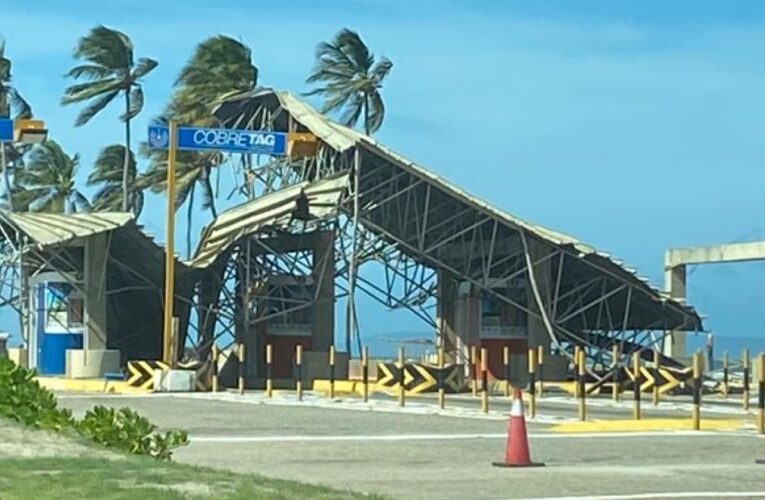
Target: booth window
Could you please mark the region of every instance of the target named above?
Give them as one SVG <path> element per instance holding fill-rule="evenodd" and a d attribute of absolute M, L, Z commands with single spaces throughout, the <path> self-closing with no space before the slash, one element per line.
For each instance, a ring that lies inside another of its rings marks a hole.
<path fill-rule="evenodd" d="M 46 329 L 65 329 L 82 327 L 84 314 L 84 301 L 81 295 L 69 283 L 56 283 L 48 282 L 46 288 L 45 306 L 46 316 Z"/>

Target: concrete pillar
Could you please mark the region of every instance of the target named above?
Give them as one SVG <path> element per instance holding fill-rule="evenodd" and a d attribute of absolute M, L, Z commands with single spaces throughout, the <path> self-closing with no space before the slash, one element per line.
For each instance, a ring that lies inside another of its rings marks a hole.
<path fill-rule="evenodd" d="M 334 340 L 335 310 L 335 283 L 334 278 L 335 272 L 334 237 L 333 232 L 319 232 L 317 236 L 313 252 L 313 276 L 316 283 L 318 300 L 314 307 L 314 329 L 312 343 L 312 350 L 316 351 L 327 352 Z"/>
<path fill-rule="evenodd" d="M 670 297 L 682 303 L 685 303 L 686 297 L 686 265 L 677 265 L 672 267 L 665 266 L 665 290 L 669 293 Z M 686 356 L 686 332 L 680 331 L 671 331 L 665 338 L 663 349 L 665 355 L 675 358 Z"/>
<path fill-rule="evenodd" d="M 553 281 L 552 270 L 552 259 L 548 259 L 534 266 L 533 273 L 545 313 L 550 319 L 551 313 Z M 540 345 L 544 346 L 546 352 L 550 352 L 551 338 L 543 320 L 529 315 L 528 320 L 528 348 L 536 348 Z M 551 247 L 534 239 L 528 239 L 530 259 L 533 264 L 554 250 Z M 527 289 L 527 298 L 529 309 L 538 314 L 542 313 L 532 287 L 530 273 Z"/>
<path fill-rule="evenodd" d="M 85 294 L 84 309 L 84 348 L 88 350 L 104 350 L 107 346 L 107 311 L 106 288 L 106 277 L 110 240 L 109 232 L 90 236 L 86 241 L 83 260 L 84 278 L 83 289 Z"/>
<path fill-rule="evenodd" d="M 467 356 L 467 344 L 464 338 L 461 338 L 459 330 L 457 326 L 457 314 L 460 301 L 458 297 L 458 282 L 446 271 L 442 270 L 438 270 L 437 281 L 437 314 L 436 321 L 438 330 L 437 335 L 440 343 L 444 349 L 446 362 L 451 363 L 455 362 L 460 358 L 459 353 L 461 350 Z"/>

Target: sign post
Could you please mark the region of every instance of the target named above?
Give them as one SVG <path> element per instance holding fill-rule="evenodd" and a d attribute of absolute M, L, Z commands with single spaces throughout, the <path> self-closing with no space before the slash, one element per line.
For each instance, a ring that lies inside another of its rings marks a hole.
<path fill-rule="evenodd" d="M 172 366 L 176 363 L 173 357 L 172 342 L 178 341 L 173 335 L 173 307 L 175 278 L 174 274 L 175 198 L 175 167 L 177 150 L 221 152 L 272 155 L 285 155 L 287 151 L 288 134 L 279 132 L 191 127 L 180 127 L 171 119 L 168 125 L 153 125 L 148 127 L 148 144 L 150 149 L 168 150 L 167 179 L 166 259 L 165 264 L 165 302 L 163 324 L 163 360 Z M 0 119 L 0 141 L 2 141 L 4 129 Z M 11 138 L 13 133 L 13 128 L 11 123 Z"/>

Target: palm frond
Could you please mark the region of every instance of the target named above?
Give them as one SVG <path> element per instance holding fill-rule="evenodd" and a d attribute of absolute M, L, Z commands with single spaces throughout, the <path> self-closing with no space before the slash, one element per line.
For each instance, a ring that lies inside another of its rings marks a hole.
<path fill-rule="evenodd" d="M 368 99 L 369 111 L 368 115 L 369 121 L 367 125 L 369 133 L 374 133 L 381 127 L 385 114 L 385 107 L 380 93 L 375 90 L 369 94 Z"/>
<path fill-rule="evenodd" d="M 393 64 L 388 58 L 383 57 L 375 63 L 371 70 L 371 74 L 377 84 L 380 85 L 390 72 L 392 68 Z"/>
<path fill-rule="evenodd" d="M 91 205 L 88 199 L 79 191 L 75 190 L 70 196 L 70 199 L 72 203 L 72 207 L 76 210 L 73 211 L 81 212 L 85 211 L 86 212 L 91 210 Z"/>
<path fill-rule="evenodd" d="M 138 80 L 149 73 L 158 66 L 159 63 L 155 60 L 148 58 L 143 57 L 139 59 L 134 68 L 132 74 L 132 80 L 134 81 Z"/>
<path fill-rule="evenodd" d="M 108 69 L 126 72 L 133 64 L 133 45 L 128 36 L 121 32 L 104 26 L 96 26 L 84 37 L 80 39 L 74 53 L 75 58 L 86 60 Z"/>
<path fill-rule="evenodd" d="M 60 102 L 64 105 L 80 102 L 112 92 L 122 90 L 123 84 L 118 78 L 108 78 L 108 79 L 73 85 L 65 89 L 63 98 Z"/>
<path fill-rule="evenodd" d="M 125 121 L 130 120 L 137 116 L 143 108 L 144 102 L 144 94 L 141 86 L 136 84 L 130 91 L 130 108 L 120 115 L 120 120 L 124 122 Z"/>
<path fill-rule="evenodd" d="M 14 87 L 10 87 L 7 92 L 10 109 L 15 112 L 13 114 L 13 119 L 20 119 L 31 118 L 33 114 L 31 106 L 18 92 Z"/>
<path fill-rule="evenodd" d="M 106 79 L 113 75 L 113 71 L 103 66 L 95 64 L 85 64 L 76 66 L 63 76 L 75 79 L 78 79 L 84 77 L 93 80 L 101 80 Z"/>
<path fill-rule="evenodd" d="M 119 90 L 115 90 L 100 96 L 80 112 L 75 122 L 75 126 L 81 126 L 87 123 L 99 112 L 103 109 L 119 94 Z"/>

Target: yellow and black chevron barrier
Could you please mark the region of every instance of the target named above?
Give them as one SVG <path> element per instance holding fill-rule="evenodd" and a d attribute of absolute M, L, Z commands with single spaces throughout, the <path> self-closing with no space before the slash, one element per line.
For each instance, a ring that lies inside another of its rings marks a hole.
<path fill-rule="evenodd" d="M 665 394 L 671 391 L 675 392 L 688 390 L 692 377 L 692 367 L 686 367 L 678 368 L 660 367 L 657 371 L 654 367 L 648 366 L 641 366 L 638 381 L 641 392 L 652 392 L 654 387 L 657 386 L 660 394 Z M 626 386 L 632 387 L 635 382 L 635 377 L 632 370 L 622 370 L 621 378 Z"/>
<path fill-rule="evenodd" d="M 150 360 L 143 360 L 139 361 L 127 361 L 128 380 L 127 381 L 128 385 L 147 390 L 154 390 L 154 382 L 153 375 L 155 370 L 169 370 L 170 366 L 162 361 Z"/>
<path fill-rule="evenodd" d="M 465 385 L 462 365 L 454 364 L 440 368 L 434 365 L 422 363 L 405 363 L 403 369 L 404 388 L 407 394 L 417 394 L 427 392 L 437 392 L 439 376 L 443 377 L 443 385 L 446 393 L 456 393 L 461 392 Z M 398 388 L 401 376 L 402 364 L 391 362 L 378 362 L 378 375 L 377 386 L 383 388 Z"/>
<path fill-rule="evenodd" d="M 153 375 L 155 370 L 167 371 L 171 367 L 165 362 L 154 360 L 141 360 L 139 361 L 128 361 L 127 365 L 128 377 L 127 383 L 131 386 L 150 391 L 154 389 L 154 379 Z M 191 370 L 195 371 L 195 389 L 198 391 L 208 391 L 211 386 L 212 366 L 210 362 L 190 361 L 178 363 L 178 368 L 184 370 Z"/>

